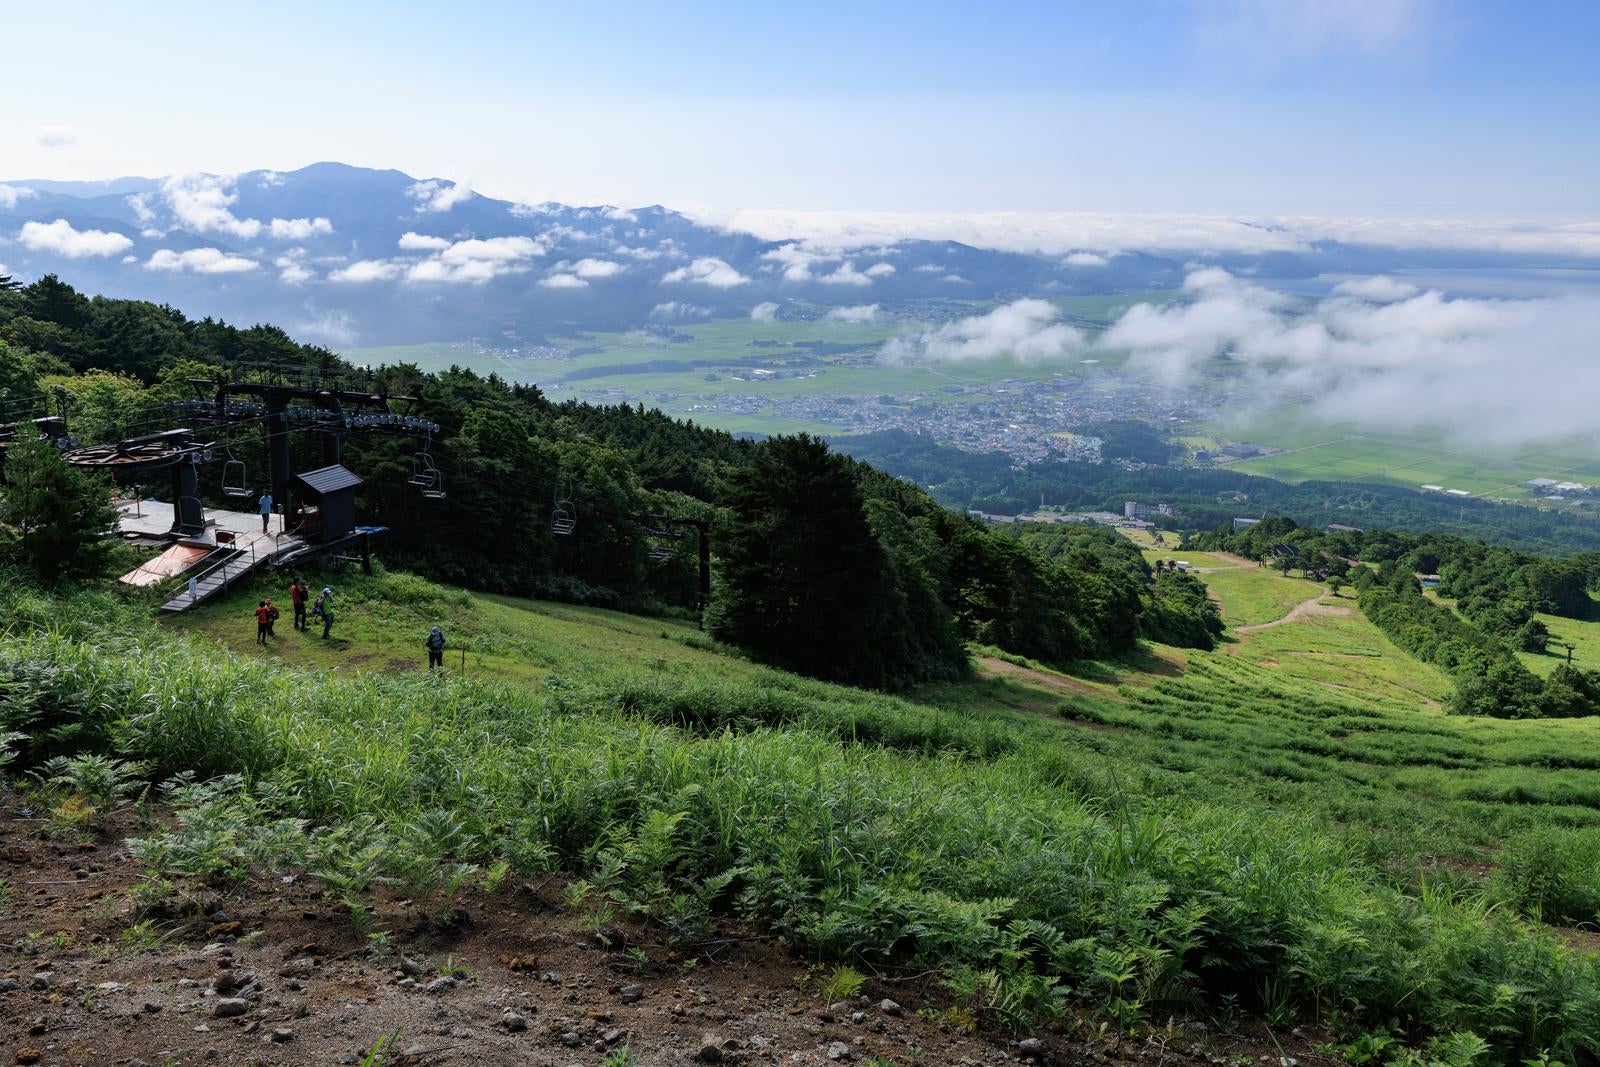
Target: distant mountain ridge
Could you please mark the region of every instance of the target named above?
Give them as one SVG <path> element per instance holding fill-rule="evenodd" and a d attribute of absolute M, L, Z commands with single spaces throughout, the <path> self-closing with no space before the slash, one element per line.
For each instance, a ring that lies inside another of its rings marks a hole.
<path fill-rule="evenodd" d="M 259 170 L 231 176 L 123 177 L 104 182 L 29 180 L 0 182 L 0 270 L 27 280 L 53 271 L 85 291 L 164 302 L 242 323 L 277 321 L 302 338 L 338 347 L 481 338 L 500 343 L 533 343 L 591 330 L 613 330 L 735 316 L 783 316 L 887 302 L 924 301 L 935 319 L 976 301 L 1105 293 L 1177 285 L 1185 264 L 1176 258 L 1139 252 L 1108 254 L 1089 249 L 1054 255 L 991 250 L 950 241 L 906 240 L 850 250 L 761 237 L 705 224 L 659 205 L 637 208 L 516 203 L 485 196 L 449 181 L 324 161 L 290 172 Z M 1307 277 L 1330 266 L 1358 270 L 1363 257 L 1334 247 L 1318 250 L 1319 263 L 1285 252 L 1212 256 L 1209 261 L 1261 277 Z"/>

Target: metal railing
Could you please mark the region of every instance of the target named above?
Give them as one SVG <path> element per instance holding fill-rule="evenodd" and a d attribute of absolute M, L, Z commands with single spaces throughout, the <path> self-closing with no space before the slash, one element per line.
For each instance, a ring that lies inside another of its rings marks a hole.
<path fill-rule="evenodd" d="M 236 563 L 242 564 L 241 574 L 254 570 L 255 560 L 253 551 L 247 563 L 241 549 L 229 546 L 219 546 L 200 560 L 198 566 L 180 578 L 181 584 L 173 590 L 169 600 L 177 600 L 187 594 L 194 603 L 200 599 L 198 589 L 201 584 L 221 572 L 221 586 L 225 587 L 240 574 L 228 574 L 229 566 Z M 207 562 L 220 555 L 225 557 L 207 566 Z"/>

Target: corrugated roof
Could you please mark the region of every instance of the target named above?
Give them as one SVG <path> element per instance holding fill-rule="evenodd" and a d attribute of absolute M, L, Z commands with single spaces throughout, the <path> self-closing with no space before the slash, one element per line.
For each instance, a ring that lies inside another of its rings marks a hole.
<path fill-rule="evenodd" d="M 294 481 L 298 482 L 317 495 L 323 495 L 341 490 L 356 488 L 363 484 L 363 480 L 342 465 L 335 464 L 315 470 L 294 475 Z"/>

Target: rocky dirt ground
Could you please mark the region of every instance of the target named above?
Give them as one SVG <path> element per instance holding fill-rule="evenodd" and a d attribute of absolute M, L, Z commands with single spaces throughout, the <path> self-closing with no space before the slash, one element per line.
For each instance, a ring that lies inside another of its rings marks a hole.
<path fill-rule="evenodd" d="M 1089 1037 L 1085 1028 L 1017 1040 L 1002 1033 L 970 1034 L 939 1015 L 950 1004 L 926 975 L 870 979 L 859 996 L 826 1004 L 804 966 L 770 938 L 730 925 L 701 947 L 692 967 L 675 957 L 646 929 L 612 928 L 605 946 L 562 901 L 563 880 L 503 884 L 493 895 L 466 893 L 459 924 L 443 931 L 430 922 L 430 909 L 376 893 L 372 901 L 390 944 L 376 955 L 312 881 L 266 877 L 241 893 L 210 899 L 195 913 L 140 925 L 125 896 L 142 874 L 122 842 L 137 831 L 131 816 L 117 816 L 94 840 L 47 839 L 41 819 L 12 795 L 0 807 L 0 1063 L 123 1066 L 223 1064 L 551 1065 L 555 1067 L 665 1067 L 682 1064 L 982 1065 L 1024 1063 L 1310 1067 L 1321 1062 L 1303 1035 L 1228 1035 L 1197 1020 L 1137 1037 Z"/>

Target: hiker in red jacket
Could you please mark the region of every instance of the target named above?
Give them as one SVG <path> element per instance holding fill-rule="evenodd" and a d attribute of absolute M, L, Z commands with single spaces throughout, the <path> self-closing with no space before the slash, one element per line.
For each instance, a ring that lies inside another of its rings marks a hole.
<path fill-rule="evenodd" d="M 290 593 L 293 610 L 293 624 L 295 629 L 302 631 L 308 629 L 307 616 L 307 608 L 308 588 L 301 578 L 297 577 L 290 584 Z"/>
<path fill-rule="evenodd" d="M 267 637 L 271 623 L 271 611 L 266 600 L 261 600 L 255 613 L 258 625 L 257 643 L 263 645 L 267 644 Z"/>

